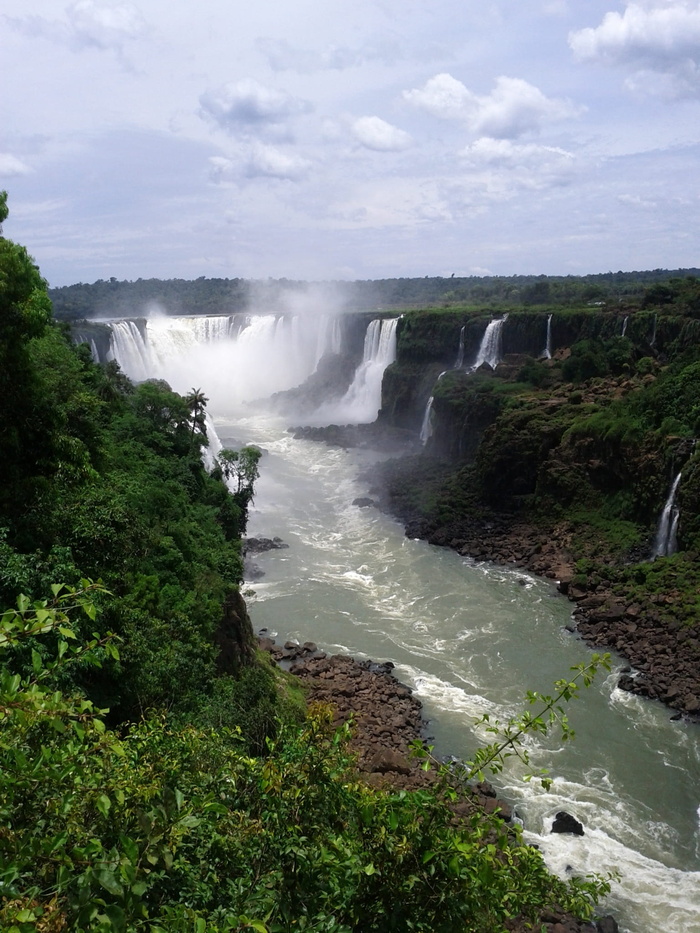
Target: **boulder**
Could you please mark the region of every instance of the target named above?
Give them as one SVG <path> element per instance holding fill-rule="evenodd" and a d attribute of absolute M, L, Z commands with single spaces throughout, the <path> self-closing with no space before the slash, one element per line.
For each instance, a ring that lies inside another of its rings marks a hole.
<path fill-rule="evenodd" d="M 554 820 L 551 831 L 553 833 L 570 834 L 584 836 L 584 830 L 582 824 L 571 815 L 565 811 L 559 811 Z"/>

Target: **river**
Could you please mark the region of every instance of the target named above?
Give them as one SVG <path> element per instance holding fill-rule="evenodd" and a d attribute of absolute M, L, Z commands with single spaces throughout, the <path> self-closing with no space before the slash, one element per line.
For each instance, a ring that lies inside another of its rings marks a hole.
<path fill-rule="evenodd" d="M 250 409 L 231 388 L 236 356 L 232 348 L 224 379 L 219 349 L 207 357 L 200 346 L 195 355 L 181 355 L 153 371 L 183 393 L 195 384 L 214 396 L 209 410 L 223 445 L 257 444 L 265 451 L 248 529 L 251 535 L 282 538 L 290 547 L 256 557 L 265 577 L 245 588 L 254 627 L 268 629 L 280 640 L 315 641 L 322 649 L 395 662 L 397 675 L 421 699 L 437 752 L 466 758 L 488 736 L 473 724 L 484 713 L 503 719 L 522 709 L 527 689 L 552 693 L 553 682 L 590 657 L 591 651 L 566 629 L 572 607 L 550 583 L 509 568 L 477 564 L 455 553 L 404 537 L 402 526 L 376 509 L 353 506 L 353 498 L 367 494 L 367 483 L 358 479 L 379 457 L 367 451 L 346 451 L 290 437 L 284 421 L 262 414 L 250 417 Z M 605 673 L 569 707 L 576 738 L 563 746 L 556 738 L 528 740 L 533 766 L 549 768 L 554 781 L 550 792 L 522 780 L 522 768 L 510 767 L 493 782 L 523 818 L 526 840 L 540 846 L 551 869 L 560 874 L 617 871 L 621 874 L 601 910 L 615 915 L 624 933 L 700 933 L 700 731 L 697 726 L 670 721 L 668 709 L 616 689 L 619 661 L 611 674 Z M 584 837 L 550 834 L 554 814 L 564 808 L 584 824 Z"/>

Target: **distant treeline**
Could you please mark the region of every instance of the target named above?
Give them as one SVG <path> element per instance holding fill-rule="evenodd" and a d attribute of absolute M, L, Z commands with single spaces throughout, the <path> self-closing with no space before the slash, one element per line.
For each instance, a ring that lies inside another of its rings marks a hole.
<path fill-rule="evenodd" d="M 434 277 L 315 283 L 281 279 L 261 281 L 201 277 L 195 280 L 171 279 L 139 279 L 135 281 L 99 280 L 92 284 L 78 284 L 49 290 L 56 318 L 69 321 L 97 316 L 138 317 L 156 307 L 168 314 L 231 314 L 252 309 L 278 311 L 294 307 L 299 296 L 310 290 L 318 301 L 354 311 L 462 305 L 477 305 L 489 307 L 603 305 L 652 307 L 667 304 L 681 305 L 685 311 L 700 311 L 700 268 L 606 273 L 584 276 Z"/>

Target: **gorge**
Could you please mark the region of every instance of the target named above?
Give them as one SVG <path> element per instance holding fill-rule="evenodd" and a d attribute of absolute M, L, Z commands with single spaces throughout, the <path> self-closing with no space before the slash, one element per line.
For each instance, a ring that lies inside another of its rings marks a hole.
<path fill-rule="evenodd" d="M 342 449 L 291 437 L 285 429 L 297 411 L 308 424 L 378 421 L 412 439 L 416 449 L 430 391 L 436 428 L 426 442 L 426 454 L 463 462 L 479 450 L 503 410 L 491 367 L 504 355 L 498 370 L 520 369 L 542 354 L 544 332 L 550 357 L 584 339 L 619 334 L 622 326 L 642 347 L 690 339 L 696 323 L 640 313 L 621 323 L 615 315 L 550 315 L 522 312 L 492 321 L 492 315 L 428 314 L 397 317 L 251 314 L 219 317 L 168 317 L 94 324 L 75 330 L 103 359 L 110 353 L 133 379 L 162 378 L 182 393 L 201 385 L 219 441 L 229 448 L 254 443 L 265 451 L 249 532 L 282 538 L 290 547 L 261 557 L 265 575 L 247 598 L 255 627 L 266 627 L 281 639 L 312 640 L 331 650 L 395 662 L 399 676 L 423 702 L 439 752 L 465 757 L 485 735 L 474 730 L 473 720 L 486 712 L 502 719 L 518 708 L 527 689 L 545 690 L 589 651 L 569 630 L 570 606 L 553 585 L 518 568 L 493 565 L 403 535 L 402 527 L 385 513 L 352 505 L 353 499 L 367 492 L 387 455 L 370 449 Z M 700 741 L 692 722 L 669 722 L 668 710 L 616 687 L 623 661 L 616 661 L 613 674 L 592 687 L 569 712 L 576 725 L 576 742 L 562 748 L 533 738 L 534 761 L 551 768 L 555 781 L 549 795 L 522 781 L 517 767 L 499 776 L 499 787 L 525 820 L 526 839 L 541 846 L 551 868 L 562 875 L 619 868 L 621 876 L 604 908 L 617 916 L 625 933 L 700 929 L 697 890 L 700 873 L 700 809 L 697 794 Z M 489 326 L 502 340 L 478 373 L 451 372 L 456 358 L 477 360 Z M 494 496 L 527 496 L 527 459 L 519 458 L 518 489 L 505 461 Z M 553 814 L 565 808 L 585 825 L 583 838 L 550 835 Z M 649 495 L 649 533 L 669 491 L 662 457 L 652 464 L 663 490 Z M 555 404 L 555 413 L 591 404 L 584 398 Z M 541 431 L 535 419 L 522 432 Z M 273 411 L 262 401 L 275 393 Z"/>

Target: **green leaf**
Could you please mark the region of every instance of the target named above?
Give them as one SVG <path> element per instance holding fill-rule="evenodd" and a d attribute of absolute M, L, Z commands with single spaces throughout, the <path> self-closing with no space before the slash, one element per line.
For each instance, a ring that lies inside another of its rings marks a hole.
<path fill-rule="evenodd" d="M 117 879 L 113 871 L 102 869 L 95 873 L 98 881 L 106 891 L 115 896 L 123 896 L 124 891 L 122 886 Z"/>
<path fill-rule="evenodd" d="M 111 806 L 111 802 L 108 796 L 103 794 L 98 797 L 96 802 L 96 806 L 100 813 L 105 817 L 107 817 Z"/>
<path fill-rule="evenodd" d="M 34 674 L 37 675 L 42 671 L 43 667 L 43 662 L 41 657 L 36 650 L 32 649 L 31 655 L 32 661 L 32 666 Z"/>
<path fill-rule="evenodd" d="M 126 916 L 122 908 L 117 905 L 109 905 L 104 908 L 104 913 L 110 921 L 112 928 L 120 933 L 126 929 Z"/>

